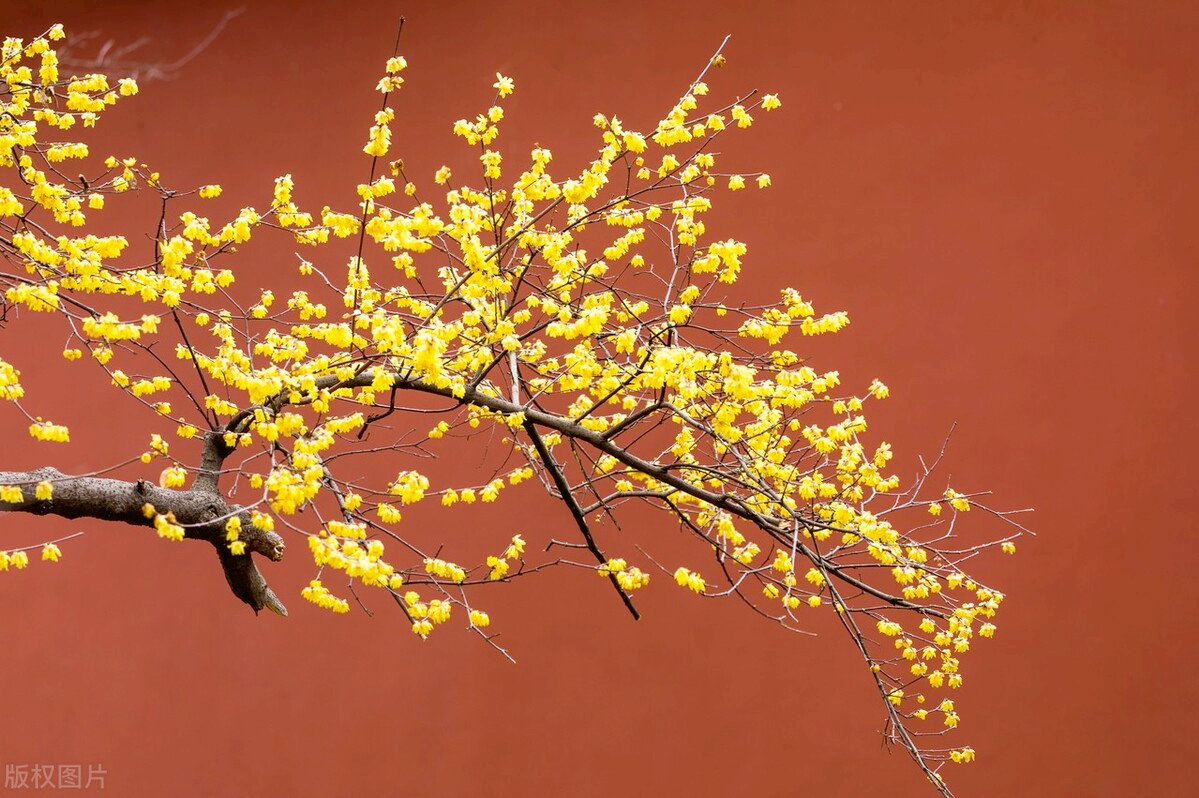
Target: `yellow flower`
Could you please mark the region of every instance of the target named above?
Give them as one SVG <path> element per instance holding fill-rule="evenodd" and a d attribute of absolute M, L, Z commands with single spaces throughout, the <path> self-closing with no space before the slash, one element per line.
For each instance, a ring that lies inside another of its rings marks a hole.
<path fill-rule="evenodd" d="M 400 473 L 390 487 L 389 493 L 399 496 L 403 504 L 413 504 L 423 499 L 425 492 L 429 486 L 429 479 L 416 471 L 408 471 Z"/>
<path fill-rule="evenodd" d="M 43 421 L 39 418 L 36 422 L 30 425 L 29 430 L 30 435 L 36 439 L 44 441 L 66 443 L 70 440 L 68 427 L 62 426 Z"/>
<path fill-rule="evenodd" d="M 503 578 L 507 573 L 509 569 L 509 564 L 507 560 L 490 555 L 487 559 L 487 564 L 490 569 L 489 579 L 495 581 Z"/>
<path fill-rule="evenodd" d="M 877 622 L 876 626 L 879 632 L 888 636 L 894 637 L 902 632 L 902 628 L 899 624 L 892 621 L 881 620 Z"/>
<path fill-rule="evenodd" d="M 370 138 L 367 144 L 363 147 L 363 151 L 367 154 L 376 157 L 383 157 L 388 151 L 391 140 L 391 132 L 390 127 L 386 124 L 376 124 L 370 128 Z"/>
<path fill-rule="evenodd" d="M 162 471 L 159 479 L 159 483 L 162 487 L 169 488 L 177 488 L 181 487 L 186 483 L 187 473 L 186 469 L 179 466 L 172 466 Z"/>
<path fill-rule="evenodd" d="M 46 561 L 57 562 L 61 557 L 61 551 L 58 546 L 52 543 L 46 543 L 43 547 L 41 555 L 41 560 Z"/>
<path fill-rule="evenodd" d="M 950 758 L 955 763 L 966 763 L 974 761 L 975 757 L 975 751 L 971 748 L 967 747 L 960 750 L 954 750 L 950 752 Z"/>
<path fill-rule="evenodd" d="M 674 577 L 677 584 L 682 587 L 686 587 L 696 593 L 703 593 L 706 588 L 705 580 L 697 573 L 691 572 L 688 568 L 680 567 L 674 573 Z"/>
<path fill-rule="evenodd" d="M 513 536 L 511 544 L 507 548 L 504 555 L 506 559 L 517 559 L 522 555 L 525 547 L 525 542 L 519 533 Z"/>
<path fill-rule="evenodd" d="M 185 533 L 182 527 L 177 524 L 173 512 L 169 512 L 165 515 L 159 514 L 155 514 L 154 519 L 154 526 L 158 535 L 166 539 L 180 541 L 184 539 Z"/>

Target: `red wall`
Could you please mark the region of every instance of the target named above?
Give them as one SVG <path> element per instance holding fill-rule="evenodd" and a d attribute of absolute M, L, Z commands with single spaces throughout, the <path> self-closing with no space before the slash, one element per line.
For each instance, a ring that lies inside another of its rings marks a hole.
<path fill-rule="evenodd" d="M 448 123 L 486 107 L 495 70 L 516 78 L 505 140 L 553 146 L 559 164 L 588 152 L 596 110 L 651 127 L 727 32 L 729 64 L 714 89 L 778 91 L 785 106 L 725 146 L 730 162 L 771 172 L 775 188 L 728 198 L 717 224 L 751 243 L 745 290 L 767 297 L 788 283 L 825 308 L 850 311 L 851 328 L 811 347 L 815 365 L 840 368 L 851 386 L 880 375 L 894 390 L 871 419 L 910 467 L 916 454 L 932 455 L 956 421 L 949 465 L 957 487 L 995 490 L 995 505 L 1035 508 L 1036 539 L 981 568 L 1009 593 L 996 639 L 972 653 L 959 739 L 979 750 L 978 763 L 950 771 L 960 795 L 1184 795 L 1195 779 L 1196 687 L 1190 582 L 1196 565 L 1191 454 L 1197 443 L 1190 395 L 1195 389 L 1194 260 L 1199 12 L 1187 4 L 919 3 L 407 3 L 282 3 L 256 2 L 171 81 L 150 83 L 105 122 L 97 152 L 133 152 L 182 184 L 219 181 L 233 204 L 265 203 L 273 176 L 294 172 L 301 203 L 347 202 L 364 166 L 357 154 L 378 99 L 371 91 L 402 11 L 409 82 L 398 98 L 397 148 L 419 175 L 460 151 Z M 228 594 L 210 552 L 123 528 L 7 517 L 0 549 L 83 528 L 59 565 L 0 575 L 4 630 L 0 762 L 103 764 L 112 795 L 330 794 L 531 795 L 927 795 L 903 753 L 879 750 L 880 711 L 845 639 L 786 635 L 729 603 L 705 602 L 660 583 L 641 599 L 646 618 L 633 624 L 600 580 L 562 573 L 486 596 L 516 667 L 464 633 L 446 628 L 422 645 L 393 613 L 331 617 L 297 598 L 311 571 L 300 545 L 266 574 L 293 610 L 291 618 L 255 617 Z M 144 58 L 163 64 L 190 48 L 220 15 L 206 4 L 30 2 L 0 9 L 0 34 L 34 36 L 52 21 L 127 43 L 147 35 Z M 47 367 L 25 354 L 25 371 L 48 417 L 100 419 L 50 464 L 79 473 L 143 445 L 117 396 L 56 389 L 58 340 L 36 337 L 24 321 L 0 330 L 0 351 L 46 352 Z M 24 442 L 20 417 L 0 407 L 7 467 L 46 465 L 47 448 Z M 567 525 L 549 504 L 520 521 L 532 538 Z M 291 271 L 271 260 L 246 268 Z M 445 524 L 432 510 L 413 523 Z"/>

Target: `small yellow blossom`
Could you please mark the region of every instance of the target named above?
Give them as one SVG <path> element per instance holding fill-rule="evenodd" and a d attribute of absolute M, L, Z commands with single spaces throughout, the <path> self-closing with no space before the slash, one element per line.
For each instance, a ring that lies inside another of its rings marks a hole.
<path fill-rule="evenodd" d="M 674 579 L 679 586 L 687 588 L 696 593 L 703 593 L 706 588 L 705 580 L 697 573 L 693 572 L 686 568 L 680 567 L 674 572 Z"/>

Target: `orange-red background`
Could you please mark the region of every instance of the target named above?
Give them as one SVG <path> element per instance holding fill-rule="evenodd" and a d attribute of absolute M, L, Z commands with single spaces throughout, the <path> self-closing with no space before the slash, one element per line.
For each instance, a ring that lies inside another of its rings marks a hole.
<path fill-rule="evenodd" d="M 724 146 L 732 163 L 771 172 L 775 188 L 727 198 L 715 225 L 750 242 L 746 289 L 768 299 L 782 283 L 854 318 L 843 335 L 811 345 L 814 364 L 841 368 L 851 386 L 881 375 L 894 390 L 871 418 L 909 466 L 917 453 L 932 455 L 955 420 L 950 469 L 962 489 L 994 489 L 999 506 L 1035 506 L 1036 539 L 979 567 L 1010 594 L 996 639 L 970 655 L 960 738 L 980 751 L 977 764 L 949 772 L 960 795 L 1189 795 L 1195 781 L 1194 548 L 1193 474 L 1194 292 L 1198 12 L 1185 3 L 307 3 L 254 3 L 171 81 L 151 83 L 104 122 L 102 151 L 134 152 L 182 184 L 219 181 L 235 203 L 263 203 L 273 176 L 294 172 L 302 201 L 346 203 L 365 166 L 358 152 L 378 98 L 371 90 L 403 12 L 409 83 L 398 97 L 397 150 L 425 175 L 457 148 L 448 122 L 484 109 L 497 69 L 517 80 L 505 140 L 553 147 L 564 168 L 591 145 L 596 110 L 649 128 L 727 32 L 733 35 L 716 93 L 751 87 L 780 93 L 785 106 Z M 297 599 L 311 569 L 299 544 L 286 564 L 265 567 L 293 616 L 256 618 L 227 593 L 210 552 L 123 528 L 68 524 L 88 531 L 56 566 L 0 575 L 4 623 L 2 763 L 102 763 L 111 794 L 747 795 L 929 795 L 903 753 L 880 750 L 878 701 L 843 638 L 790 636 L 735 607 L 685 596 L 663 580 L 641 600 L 647 618 L 633 624 L 600 580 L 566 573 L 485 597 L 519 662 L 513 667 L 471 636 L 446 628 L 421 645 L 393 612 L 334 618 Z M 125 403 L 114 393 L 49 397 L 60 341 L 28 341 L 19 322 L 0 333 L 6 357 L 15 350 L 47 416 L 74 420 L 78 443 L 65 453 L 25 443 L 19 417 L 3 408 L 4 467 L 88 470 L 143 444 L 120 437 Z M 221 4 L 29 2 L 0 10 L 0 34 L 34 36 L 52 21 L 127 43 L 146 36 L 142 57 L 163 64 L 193 46 L 227 7 Z M 11 516 L 0 531 L 0 548 L 23 545 L 53 526 Z M 499 537 L 517 523 L 543 536 L 567 521 L 540 515 L 518 520 L 510 505 L 494 516 Z M 242 268 L 284 274 L 292 263 L 246 263 Z M 80 406 L 102 421 L 85 431 Z M 642 536 L 671 534 L 645 521 Z"/>

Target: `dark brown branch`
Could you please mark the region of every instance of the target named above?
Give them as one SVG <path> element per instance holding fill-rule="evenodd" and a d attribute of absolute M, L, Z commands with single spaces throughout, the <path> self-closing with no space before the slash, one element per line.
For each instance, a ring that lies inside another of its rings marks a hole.
<path fill-rule="evenodd" d="M 256 552 L 274 561 L 282 560 L 285 548 L 283 540 L 276 532 L 259 529 L 252 525 L 250 513 L 238 506 L 229 504 L 214 490 L 192 488 L 185 491 L 163 488 L 143 480 L 131 481 L 92 477 L 71 477 L 50 467 L 27 472 L 0 472 L 0 484 L 18 486 L 24 498 L 20 503 L 0 502 L 0 512 L 24 512 L 39 515 L 53 515 L 65 518 L 91 518 L 153 528 L 155 514 L 172 515 L 176 524 L 182 527 L 186 538 L 209 541 L 216 549 L 226 578 L 233 593 L 257 612 L 264 608 L 286 616 L 286 608 L 269 587 L 251 558 L 250 552 Z M 226 521 L 235 515 L 242 520 L 241 540 L 246 544 L 246 554 L 236 555 L 229 551 L 225 528 Z M 44 500 L 36 498 L 36 486 L 43 481 L 53 484 L 52 498 Z M 146 505 L 154 508 L 147 518 Z"/>
<path fill-rule="evenodd" d="M 388 407 L 384 412 L 367 417 L 357 433 L 358 440 L 362 440 L 365 436 L 371 424 L 386 418 L 396 411 L 395 401 L 398 388 L 393 384 L 390 395 Z"/>
<path fill-rule="evenodd" d="M 225 460 L 234 449 L 225 442 L 225 431 L 223 427 L 219 427 L 206 433 L 199 471 L 192 487 L 193 491 L 215 494 L 219 494 L 218 482 L 222 466 Z"/>
<path fill-rule="evenodd" d="M 533 423 L 526 420 L 524 426 L 533 443 L 542 462 L 553 480 L 562 500 L 567 506 L 575 520 L 586 543 L 586 547 L 596 558 L 599 563 L 604 564 L 608 560 L 599 549 L 587 525 L 586 521 L 569 485 Z M 635 620 L 639 620 L 640 616 L 627 593 L 620 585 L 616 575 L 609 570 L 608 578 L 620 596 L 623 602 Z"/>

